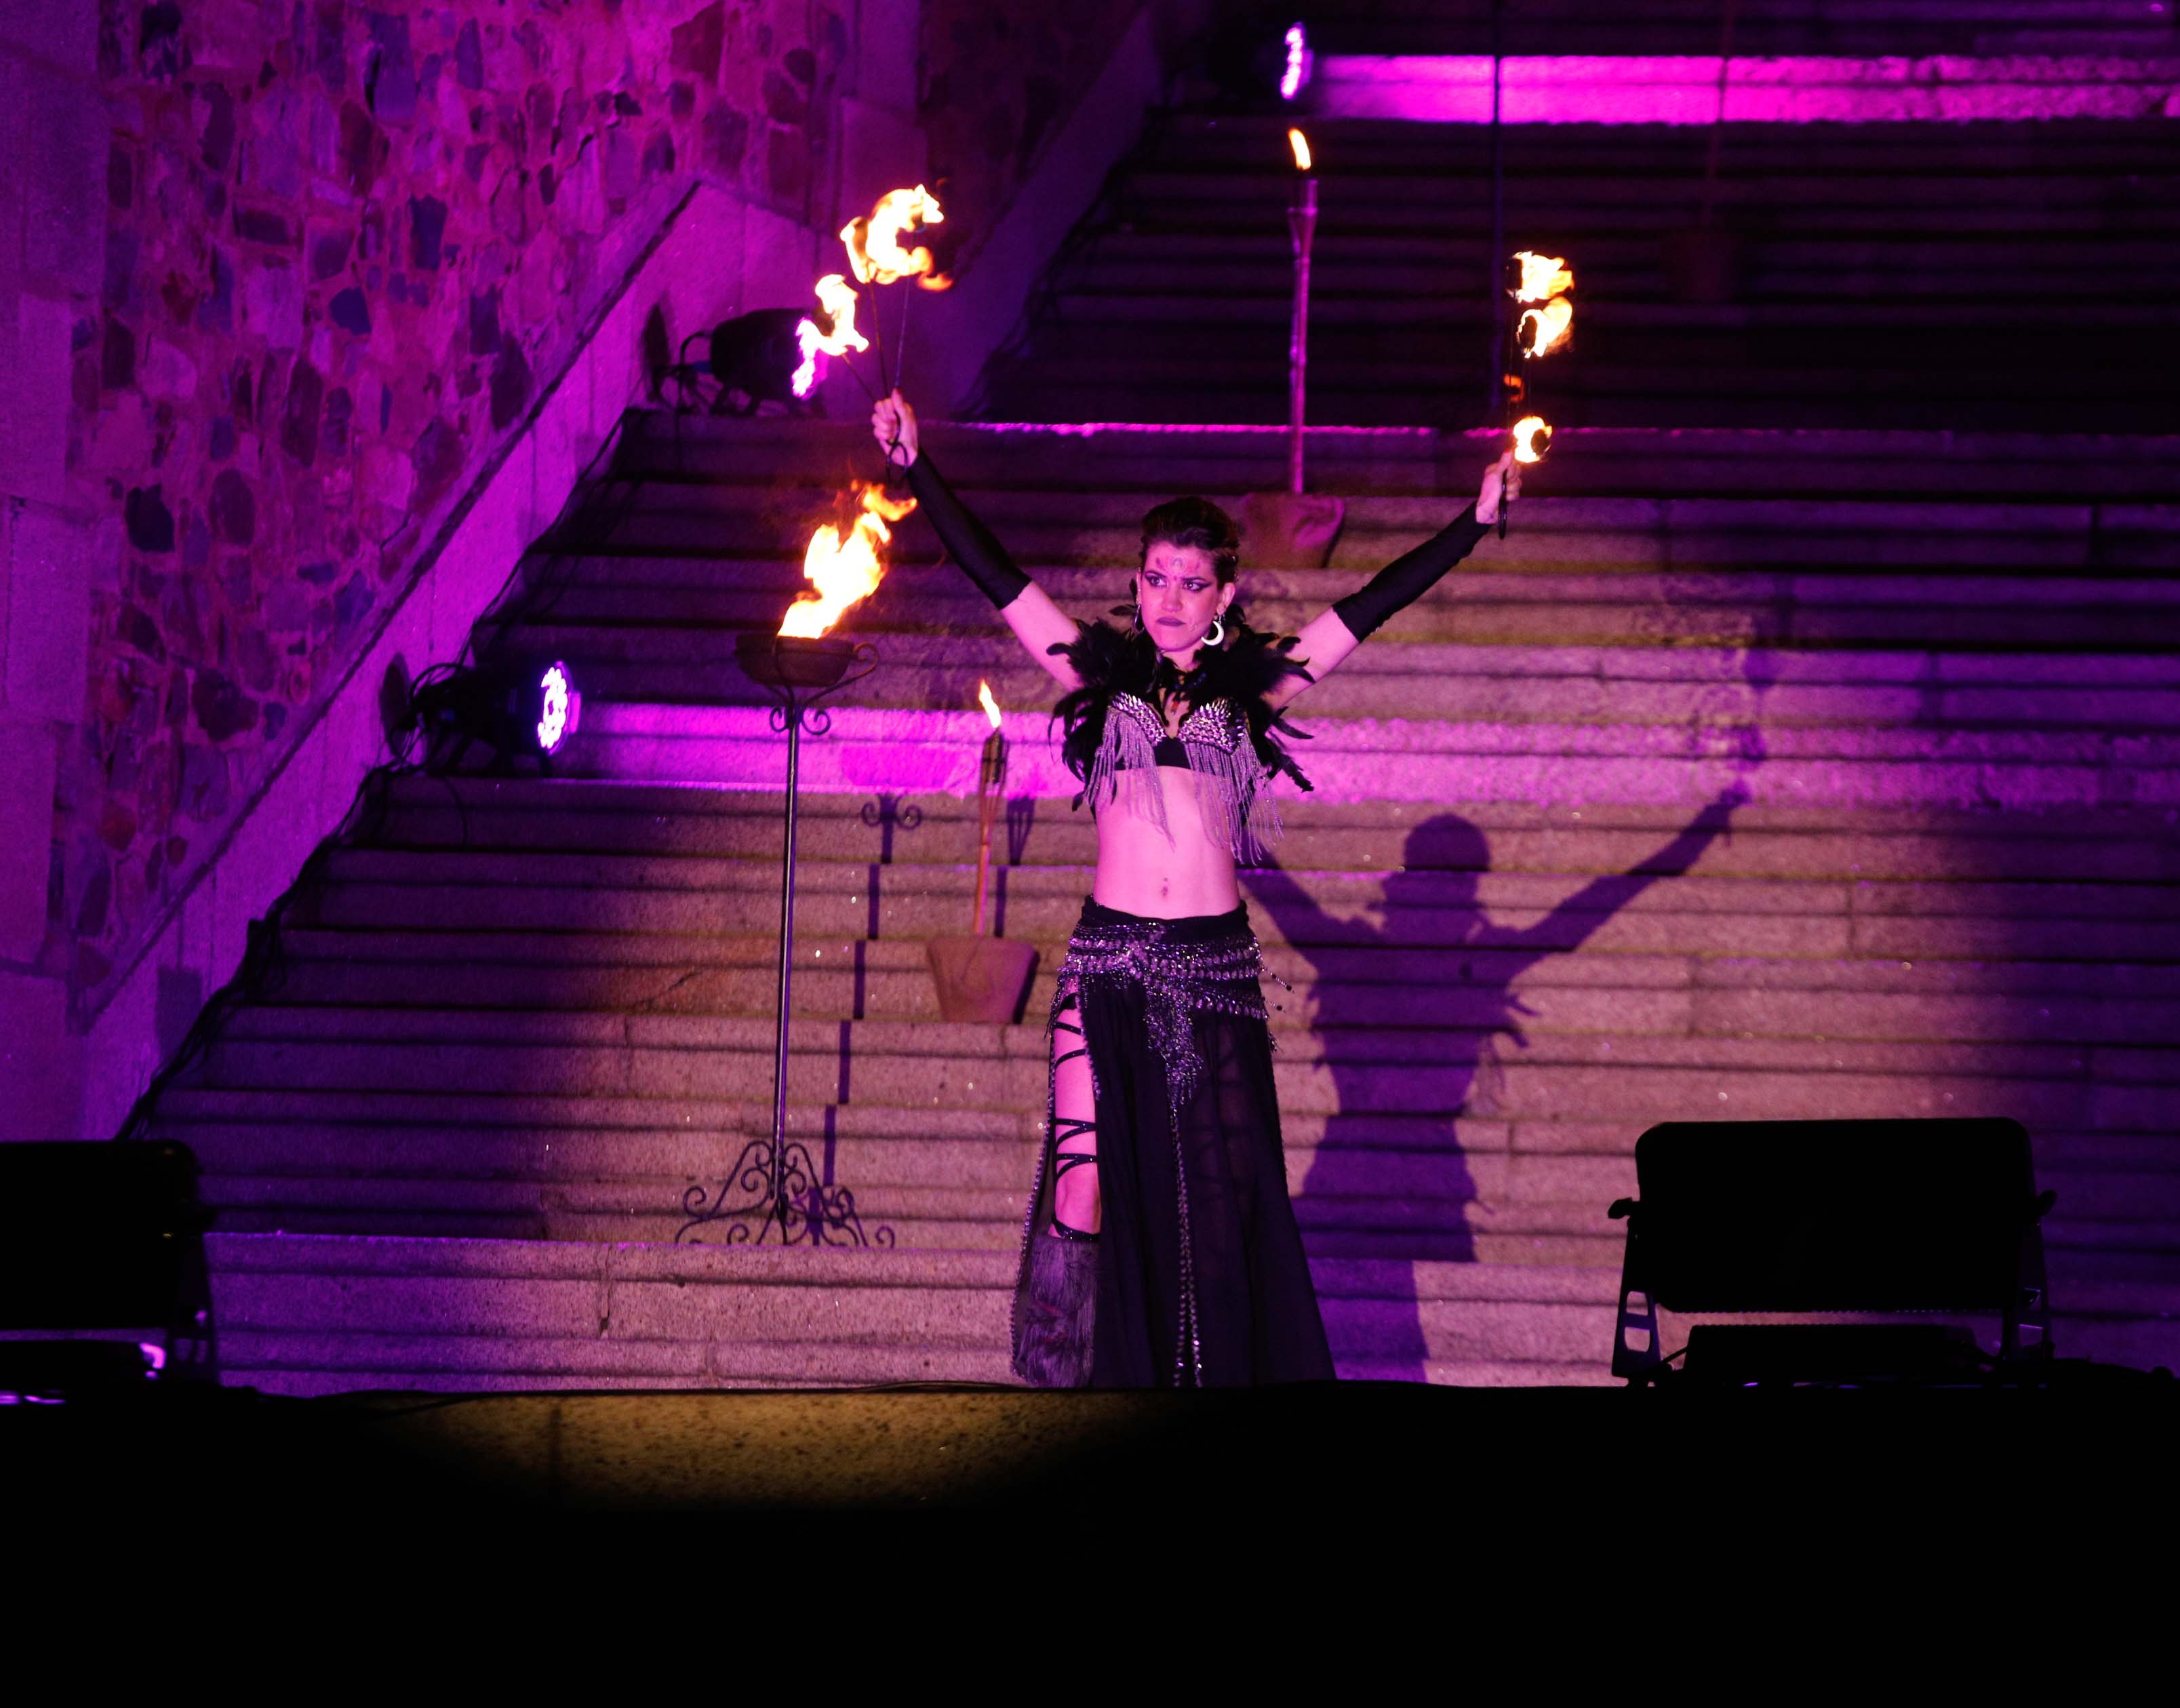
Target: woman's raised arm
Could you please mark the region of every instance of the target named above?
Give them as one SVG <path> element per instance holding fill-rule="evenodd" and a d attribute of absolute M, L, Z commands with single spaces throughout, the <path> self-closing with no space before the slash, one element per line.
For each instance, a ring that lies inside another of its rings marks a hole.
<path fill-rule="evenodd" d="M 890 461 L 905 466 L 918 504 L 955 562 L 988 598 L 1035 661 L 1069 691 L 1082 686 L 1071 665 L 1049 649 L 1076 640 L 1078 627 L 1016 564 L 990 531 L 966 508 L 920 448 L 915 414 L 897 390 L 875 405 L 872 417 L 873 433 Z"/>
<path fill-rule="evenodd" d="M 1337 667 L 1385 620 L 1425 592 L 1467 554 L 1497 521 L 1502 495 L 1519 496 L 1521 472 L 1510 450 L 1485 470 L 1476 503 L 1438 534 L 1389 565 L 1362 587 L 1337 601 L 1302 628 L 1292 656 L 1305 664 L 1309 676 L 1290 676 L 1266 697 L 1274 706 L 1284 706 Z"/>

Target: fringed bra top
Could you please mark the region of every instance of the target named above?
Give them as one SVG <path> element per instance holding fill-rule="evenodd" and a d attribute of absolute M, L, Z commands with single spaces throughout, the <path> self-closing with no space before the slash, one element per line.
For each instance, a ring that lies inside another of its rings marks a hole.
<path fill-rule="evenodd" d="M 1198 666 L 1184 676 L 1162 660 L 1148 636 L 1124 634 L 1102 621 L 1081 625 L 1076 642 L 1055 647 L 1073 666 L 1084 686 L 1061 698 L 1054 714 L 1065 725 L 1062 752 L 1094 814 L 1116 802 L 1172 839 L 1159 767 L 1186 768 L 1192 775 L 1204 833 L 1241 864 L 1258 863 L 1282 829 L 1270 785 L 1274 774 L 1284 772 L 1306 791 L 1311 786 L 1274 732 L 1302 737 L 1266 700 L 1272 688 L 1291 675 L 1308 679 L 1303 665 L 1288 656 L 1295 640 L 1249 630 L 1230 608 L 1226 644 L 1203 651 Z M 1169 733 L 1159 701 L 1178 699 L 1190 707 L 1176 733 Z"/>

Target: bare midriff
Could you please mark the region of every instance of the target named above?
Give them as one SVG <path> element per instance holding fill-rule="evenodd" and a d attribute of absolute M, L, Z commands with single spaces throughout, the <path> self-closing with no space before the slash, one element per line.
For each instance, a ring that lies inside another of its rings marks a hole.
<path fill-rule="evenodd" d="M 1192 773 L 1185 767 L 1159 766 L 1154 774 L 1161 787 L 1170 840 L 1154 822 L 1129 809 L 1123 796 L 1108 803 L 1098 816 L 1098 854 L 1092 895 L 1101 905 L 1148 917 L 1172 918 L 1228 912 L 1241 902 L 1231 851 L 1206 835 Z"/>

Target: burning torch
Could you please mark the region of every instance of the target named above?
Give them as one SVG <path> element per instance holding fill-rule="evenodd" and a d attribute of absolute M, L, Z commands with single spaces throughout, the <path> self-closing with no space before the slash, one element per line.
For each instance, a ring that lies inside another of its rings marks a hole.
<path fill-rule="evenodd" d="M 1518 310 L 1510 324 L 1501 368 L 1502 391 L 1506 427 L 1517 464 L 1527 466 L 1539 461 L 1549 448 L 1552 429 L 1541 416 L 1527 411 L 1529 388 L 1527 376 L 1528 362 L 1567 346 L 1574 311 L 1569 295 L 1575 285 L 1574 277 L 1563 259 L 1524 251 L 1513 255 L 1507 266 L 1507 290 Z M 1502 489 L 1496 524 L 1499 537 L 1506 537 L 1511 499 Z"/>
<path fill-rule="evenodd" d="M 979 837 L 972 935 L 982 936 L 983 932 L 993 832 L 997 804 L 1004 795 L 1006 769 L 1006 746 L 1002 729 L 1002 716 L 987 681 L 980 680 L 977 698 L 992 726 L 982 749 L 978 785 Z"/>
<path fill-rule="evenodd" d="M 939 935 L 927 940 L 927 955 L 934 980 L 941 1014 L 947 1021 L 1003 1024 L 1016 1018 L 1038 953 L 1033 945 L 985 934 L 994 829 L 1005 792 L 1007 752 L 1000 710 L 986 681 L 979 681 L 977 698 L 991 726 L 982 747 L 978 779 L 978 839 L 972 930 L 969 936 Z"/>
<path fill-rule="evenodd" d="M 1289 491 L 1298 495 L 1304 490 L 1303 427 L 1304 424 L 1311 253 L 1318 214 L 1318 183 L 1309 143 L 1301 129 L 1291 127 L 1287 134 L 1297 175 L 1288 216 L 1295 267 L 1290 350 Z"/>

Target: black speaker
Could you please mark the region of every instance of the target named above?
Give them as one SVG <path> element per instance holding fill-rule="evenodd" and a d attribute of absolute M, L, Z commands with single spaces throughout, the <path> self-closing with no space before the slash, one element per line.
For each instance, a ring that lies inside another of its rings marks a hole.
<path fill-rule="evenodd" d="M 60 1335 L 104 1330 L 153 1331 L 162 1336 L 169 1369 L 181 1369 L 176 1353 L 185 1342 L 194 1369 L 209 1365 L 212 1330 L 202 1237 L 208 1218 L 197 1202 L 197 1162 L 187 1147 L 175 1143 L 0 1142 L 0 1329 L 20 1335 L 44 1331 Z M 37 1392 L 74 1379 L 91 1382 L 130 1362 L 111 1351 L 66 1350 L 67 1342 L 0 1341 L 0 1390 Z"/>
<path fill-rule="evenodd" d="M 2034 1328 L 2040 1349 L 2050 1347 L 2040 1221 L 2053 1198 L 2036 1194 L 2028 1134 L 2019 1123 L 2002 1118 L 1665 1123 L 1644 1132 L 1635 1147 L 1638 1198 L 1613 1204 L 1610 1214 L 1629 1220 L 1613 1371 L 1637 1381 L 1652 1378 L 1665 1361 L 1656 1345 L 1655 1312 L 1998 1312 L 2005 1320 L 2003 1355 L 2018 1353 L 2024 1321 Z M 1821 1365 L 1810 1331 L 1797 1328 L 1765 1336 L 1764 1368 L 1780 1370 L 1781 1348 L 1797 1336 Z M 1859 1362 L 1888 1338 L 1862 1334 Z M 1631 1346 L 1629 1332 L 1648 1328 L 1649 1346 Z"/>

